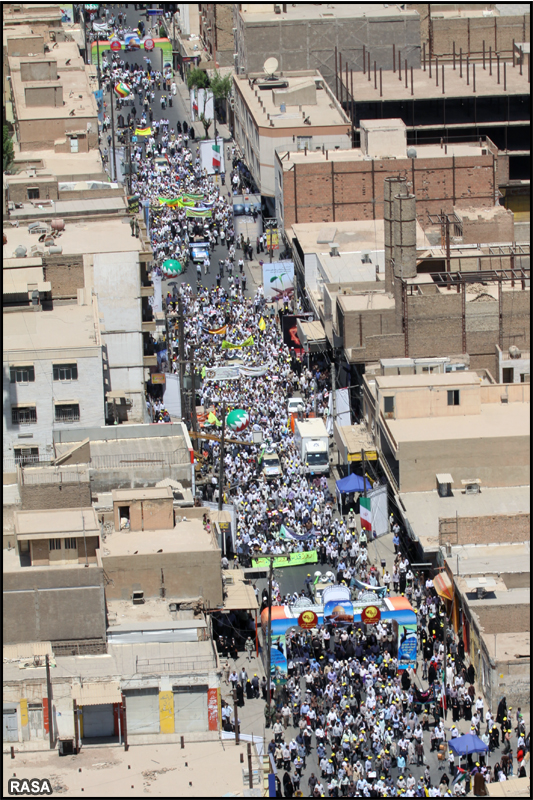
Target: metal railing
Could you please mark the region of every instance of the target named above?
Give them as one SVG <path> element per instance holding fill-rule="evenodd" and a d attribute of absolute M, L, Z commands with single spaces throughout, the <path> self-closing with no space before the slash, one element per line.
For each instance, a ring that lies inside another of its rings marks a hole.
<path fill-rule="evenodd" d="M 205 671 L 216 669 L 216 659 L 211 656 L 206 655 L 193 658 L 185 657 L 174 657 L 147 659 L 136 657 L 136 666 L 135 670 L 137 674 L 157 674 L 182 673 L 189 673 Z"/>

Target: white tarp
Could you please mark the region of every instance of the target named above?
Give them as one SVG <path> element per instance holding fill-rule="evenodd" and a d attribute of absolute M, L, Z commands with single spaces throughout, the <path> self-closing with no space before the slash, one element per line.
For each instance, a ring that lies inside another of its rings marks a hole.
<path fill-rule="evenodd" d="M 215 168 L 213 165 L 213 146 L 216 140 L 212 139 L 208 139 L 200 141 L 200 148 L 201 168 L 207 170 L 207 174 L 215 174 Z M 221 174 L 225 173 L 224 146 L 224 141 L 222 137 L 217 137 L 217 144 L 220 148 L 219 156 L 220 160 L 220 166 L 217 173 Z"/>
<path fill-rule="evenodd" d="M 350 402 L 349 389 L 337 389 L 335 393 L 336 408 L 335 421 L 337 425 L 342 427 L 351 425 Z M 329 394 L 329 402 L 328 415 L 326 423 L 326 428 L 329 435 L 333 435 L 333 393 Z"/>
<path fill-rule="evenodd" d="M 164 406 L 168 411 L 171 417 L 176 417 L 181 419 L 181 401 L 179 381 L 179 376 L 176 374 L 165 373 Z"/>
<path fill-rule="evenodd" d="M 236 380 L 242 377 L 259 377 L 265 375 L 268 371 L 266 367 L 246 367 L 239 364 L 234 366 L 224 366 L 207 368 L 204 380 L 209 381 L 219 381 Z"/>
<path fill-rule="evenodd" d="M 212 121 L 214 117 L 213 94 L 211 90 L 207 90 L 207 96 L 206 94 L 206 90 L 191 88 L 190 93 L 191 119 L 194 123 L 199 120 L 202 114 L 208 119 Z"/>
<path fill-rule="evenodd" d="M 388 496 L 387 485 L 380 485 L 367 492 L 367 496 L 371 501 L 372 527 L 378 537 L 383 535 L 389 532 Z"/>
<path fill-rule="evenodd" d="M 153 285 L 154 286 L 153 305 L 152 307 L 154 312 L 162 312 L 162 280 L 161 275 L 157 275 L 154 273 L 152 273 Z"/>

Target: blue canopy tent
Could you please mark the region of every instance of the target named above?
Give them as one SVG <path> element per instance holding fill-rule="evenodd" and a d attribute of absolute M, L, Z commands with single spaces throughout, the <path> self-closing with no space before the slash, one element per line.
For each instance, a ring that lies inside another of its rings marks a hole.
<path fill-rule="evenodd" d="M 469 733 L 465 735 L 449 740 L 448 744 L 450 749 L 458 756 L 463 756 L 474 753 L 488 752 L 489 748 L 477 735 Z"/>
<path fill-rule="evenodd" d="M 339 513 L 342 513 L 342 495 L 354 492 L 363 492 L 365 489 L 365 485 L 367 491 L 373 488 L 368 478 L 352 473 L 344 478 L 336 481 L 336 490 Z"/>
<path fill-rule="evenodd" d="M 372 485 L 368 479 L 353 473 L 345 478 L 336 481 L 336 485 L 338 493 L 343 493 L 360 492 L 364 491 L 366 482 L 366 491 L 372 489 Z"/>

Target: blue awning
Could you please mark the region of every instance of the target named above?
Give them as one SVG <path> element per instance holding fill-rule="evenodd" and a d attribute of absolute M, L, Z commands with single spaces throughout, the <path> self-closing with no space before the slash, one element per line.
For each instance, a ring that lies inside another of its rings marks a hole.
<path fill-rule="evenodd" d="M 341 479 L 336 482 L 337 490 L 342 493 L 356 492 L 360 492 L 364 491 L 366 482 L 366 490 L 372 489 L 372 485 L 367 478 L 363 479 L 363 477 L 353 473 L 345 478 Z"/>

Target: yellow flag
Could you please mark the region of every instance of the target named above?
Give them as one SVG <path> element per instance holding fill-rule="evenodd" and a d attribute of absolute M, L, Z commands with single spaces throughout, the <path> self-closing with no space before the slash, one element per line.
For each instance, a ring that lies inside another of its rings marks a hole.
<path fill-rule="evenodd" d="M 264 331 L 266 328 L 266 324 L 262 316 L 259 321 L 258 326 L 261 331 Z"/>

